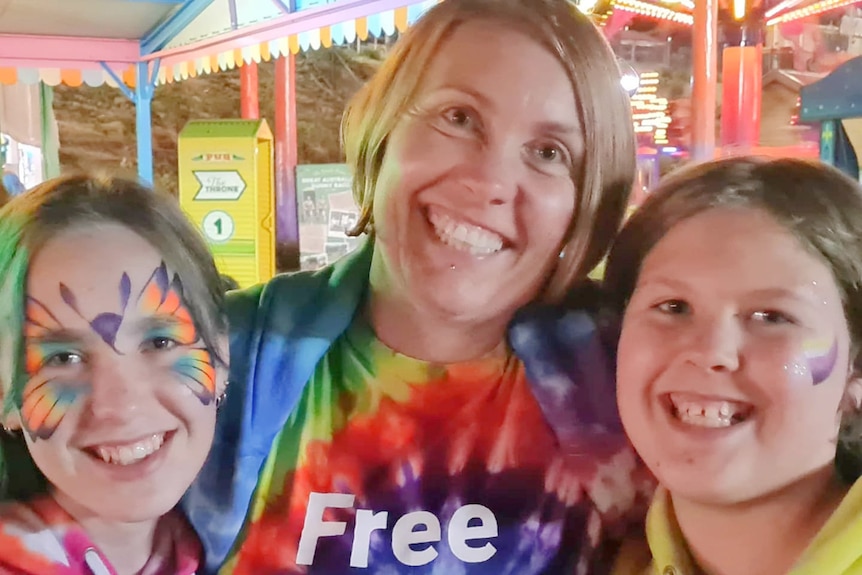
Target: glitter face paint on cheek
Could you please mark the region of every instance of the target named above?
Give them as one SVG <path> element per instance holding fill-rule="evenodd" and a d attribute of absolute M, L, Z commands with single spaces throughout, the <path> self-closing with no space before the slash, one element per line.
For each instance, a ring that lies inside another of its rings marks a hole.
<path fill-rule="evenodd" d="M 806 340 L 803 344 L 803 355 L 814 385 L 818 385 L 827 379 L 832 373 L 837 361 L 837 339 L 818 338 L 816 339 Z"/>

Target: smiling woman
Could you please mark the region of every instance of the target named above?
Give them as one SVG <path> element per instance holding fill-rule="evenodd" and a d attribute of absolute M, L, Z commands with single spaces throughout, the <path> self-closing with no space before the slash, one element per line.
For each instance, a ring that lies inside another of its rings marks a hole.
<path fill-rule="evenodd" d="M 615 57 L 594 25 L 566 0 L 445 0 L 403 36 L 376 75 L 350 103 L 343 124 L 344 145 L 361 214 L 355 233 L 368 235 L 361 250 L 319 272 L 278 277 L 262 286 L 230 294 L 232 382 L 243 393 L 230 395 L 209 461 L 183 504 L 206 545 L 208 567 L 225 573 L 342 574 L 355 568 L 367 573 L 537 574 L 603 571 L 627 513 L 635 509 L 634 458 L 618 429 L 609 366 L 589 316 L 550 307 L 568 295 L 603 256 L 622 218 L 634 173 L 634 132 Z"/>
<path fill-rule="evenodd" d="M 2 438 L 6 495 L 21 501 L 0 505 L 0 571 L 35 575 L 144 572 L 191 575 L 199 566 L 200 547 L 196 537 L 173 508 L 201 467 L 211 445 L 216 413 L 215 405 L 226 384 L 226 329 L 220 278 L 202 240 L 171 199 L 130 182 L 77 177 L 49 181 L 12 201 L 0 211 L 0 395 L 3 401 L 2 425 L 11 434 Z M 44 481 L 31 483 L 33 463 Z"/>
<path fill-rule="evenodd" d="M 408 355 L 445 362 L 478 357 L 496 348 L 514 311 L 536 297 L 558 265 L 559 253 L 573 217 L 576 198 L 574 177 L 583 162 L 583 133 L 573 88 L 561 63 L 541 45 L 518 31 L 501 30 L 495 22 L 466 22 L 452 32 L 426 70 L 410 109 L 389 135 L 375 189 L 372 213 L 376 240 L 371 275 L 370 317 L 378 337 Z M 433 339 L 417 337 L 419 330 L 436 333 Z M 505 67 L 494 65 L 498 59 L 507 63 Z M 471 58 L 456 57 L 470 51 Z"/>

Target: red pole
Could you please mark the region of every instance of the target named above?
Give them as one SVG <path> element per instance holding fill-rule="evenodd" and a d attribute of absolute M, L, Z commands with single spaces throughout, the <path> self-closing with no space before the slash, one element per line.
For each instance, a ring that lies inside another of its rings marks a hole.
<path fill-rule="evenodd" d="M 252 61 L 240 67 L 241 83 L 240 98 L 241 102 L 241 117 L 244 119 L 260 119 L 259 104 L 258 64 Z"/>
<path fill-rule="evenodd" d="M 297 164 L 297 134 L 295 76 L 295 55 L 289 54 L 275 60 L 275 144 L 276 226 L 277 255 L 283 271 L 299 269 L 299 239 L 295 172 Z"/>
<path fill-rule="evenodd" d="M 718 16 L 719 0 L 698 0 L 694 3 L 693 44 L 692 49 L 693 63 L 691 126 L 691 158 L 696 161 L 705 161 L 714 158 L 715 152 L 717 72 L 718 28 Z"/>
<path fill-rule="evenodd" d="M 721 131 L 721 146 L 744 153 L 759 145 L 762 90 L 762 39 L 760 22 L 748 21 L 741 26 L 738 45 L 726 47 L 723 53 L 723 89 Z"/>

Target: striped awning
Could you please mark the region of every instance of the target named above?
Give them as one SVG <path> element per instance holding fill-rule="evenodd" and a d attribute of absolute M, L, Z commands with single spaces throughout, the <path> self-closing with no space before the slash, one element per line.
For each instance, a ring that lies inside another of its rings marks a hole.
<path fill-rule="evenodd" d="M 405 31 L 429 9 L 442 0 L 406 0 L 410 5 L 347 21 L 243 47 L 218 51 L 207 55 L 197 55 L 187 60 L 170 58 L 159 67 L 157 82 L 161 84 L 176 82 L 203 74 L 233 69 L 246 63 L 254 62 L 260 63 L 289 54 L 335 46 L 350 45 L 358 41 L 366 41 L 372 38 L 381 38 Z M 73 86 L 95 86 L 106 85 L 117 87 L 117 78 L 132 89 L 135 85 L 135 68 L 127 63 L 109 63 L 110 72 L 101 63 L 66 68 L 25 66 L 5 67 L 0 62 L 0 85 L 45 83 L 50 86 L 62 84 Z"/>
<path fill-rule="evenodd" d="M 35 84 L 41 81 L 50 86 L 55 86 L 63 84 L 75 87 L 83 85 L 92 86 L 109 85 L 113 87 L 119 86 L 112 75 L 102 68 L 78 69 L 43 68 L 23 67 L 0 67 L 0 85 L 10 85 L 18 83 L 27 84 Z M 135 88 L 135 68 L 130 66 L 123 69 L 114 69 L 117 77 L 121 78 L 125 84 L 131 88 Z"/>
<path fill-rule="evenodd" d="M 170 64 L 159 69 L 158 84 L 170 83 L 217 71 L 231 70 L 246 63 L 254 62 L 259 63 L 290 54 L 342 45 L 350 45 L 357 41 L 366 41 L 370 38 L 380 38 L 404 32 L 424 14 L 428 9 L 437 4 L 439 0 L 426 0 L 426 1 L 364 17 L 238 49 L 222 51 L 211 55 Z"/>

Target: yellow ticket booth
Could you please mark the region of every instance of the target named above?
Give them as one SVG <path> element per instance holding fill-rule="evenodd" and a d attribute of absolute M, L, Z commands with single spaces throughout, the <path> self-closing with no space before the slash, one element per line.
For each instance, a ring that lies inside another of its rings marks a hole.
<path fill-rule="evenodd" d="M 186 125 L 180 134 L 178 143 L 179 201 L 186 214 L 198 225 L 209 244 L 221 273 L 231 277 L 243 288 L 268 280 L 275 272 L 273 136 L 265 120 L 193 120 Z"/>

